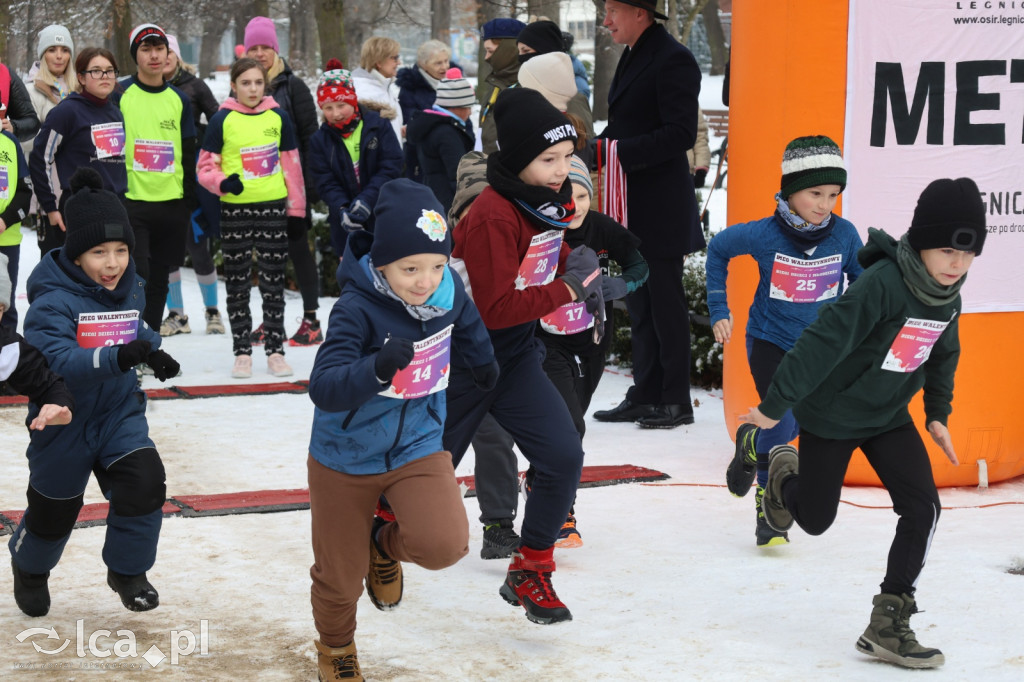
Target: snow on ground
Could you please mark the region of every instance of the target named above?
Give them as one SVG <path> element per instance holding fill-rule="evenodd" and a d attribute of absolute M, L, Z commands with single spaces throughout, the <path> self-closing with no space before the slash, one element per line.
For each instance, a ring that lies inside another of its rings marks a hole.
<path fill-rule="evenodd" d="M 451 569 L 434 573 L 407 564 L 405 599 L 397 612 L 380 613 L 362 599 L 357 643 L 368 680 L 696 680 L 905 680 L 908 672 L 861 656 L 852 646 L 866 625 L 895 524 L 887 493 L 877 488 L 846 488 L 835 526 L 816 539 L 792 530 L 792 545 L 765 552 L 754 547 L 753 495 L 737 500 L 724 489 L 724 471 L 733 447 L 725 426 L 720 392 L 696 390 L 695 424 L 670 431 L 645 431 L 628 424 L 587 423 L 587 465 L 641 465 L 670 474 L 665 482 L 581 489 L 576 507 L 585 546 L 556 552 L 555 586 L 575 620 L 558 626 L 536 626 L 497 595 L 507 564 L 479 559 L 481 527 L 471 523 L 470 554 Z M 308 510 L 283 513 L 165 519 L 156 567 L 148 574 L 161 595 L 161 607 L 143 615 L 127 612 L 105 584 L 102 526 L 76 530 L 50 580 L 53 605 L 47 617 L 30 620 L 15 606 L 5 568 L 0 574 L 0 676 L 21 680 L 143 679 L 224 680 L 255 674 L 266 680 L 315 680 L 308 570 L 311 560 Z M 931 681 L 1019 680 L 1024 673 L 1024 577 L 1006 571 L 1024 566 L 1024 548 L 1020 544 L 1024 478 L 983 489 L 941 490 L 945 508 L 918 591 L 921 612 L 912 621 L 922 643 L 944 649 L 946 667 L 926 674 Z M 149 406 L 151 433 L 166 463 L 169 496 L 306 487 L 305 459 L 312 409 L 307 395 L 285 395 L 154 401 Z M 182 362 L 183 374 L 172 384 L 232 384 L 230 337 L 203 335 L 202 309 L 193 271 L 183 269 L 186 312 L 193 316 L 193 334 L 166 339 L 164 348 Z M 0 510 L 23 508 L 26 485 L 24 407 L 0 408 L 5 467 L 0 482 Z M 593 402 L 593 411 L 616 405 L 629 385 L 629 375 L 609 367 Z M 308 378 L 316 349 L 287 348 L 297 379 Z M 19 308 L 25 310 L 24 281 L 39 256 L 30 232 L 23 248 Z M 195 633 L 197 650 L 152 665 L 141 657 L 153 645 L 164 654 L 188 650 L 188 635 Z M 102 656 L 132 632 L 138 657 Z M 298 293 L 286 300 L 286 329 L 293 333 L 302 309 Z M 713 230 L 725 223 L 725 191 L 712 194 Z M 258 350 L 251 383 L 272 382 Z M 99 489 L 91 482 L 85 502 L 101 502 Z M 474 498 L 465 500 L 472 521 L 480 514 Z M 472 452 L 457 473 L 472 474 Z M 322 299 L 321 318 L 326 320 L 332 300 Z M 256 323 L 261 318 L 255 290 L 252 303 Z M 200 655 L 204 622 L 207 653 Z M 148 376 L 146 388 L 161 385 Z"/>

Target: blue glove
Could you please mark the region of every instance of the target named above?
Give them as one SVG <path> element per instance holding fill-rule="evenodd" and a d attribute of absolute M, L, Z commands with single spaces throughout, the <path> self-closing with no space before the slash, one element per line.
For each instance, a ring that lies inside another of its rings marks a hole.
<path fill-rule="evenodd" d="M 220 191 L 224 194 L 229 194 L 239 195 L 245 190 L 238 174 L 234 173 L 223 180 L 220 184 Z"/>
<path fill-rule="evenodd" d="M 500 373 L 498 362 L 493 360 L 490 364 L 472 368 L 470 370 L 476 387 L 483 391 L 490 391 L 494 389 L 497 383 Z"/>
<path fill-rule="evenodd" d="M 391 338 L 377 353 L 374 363 L 375 376 L 381 381 L 389 384 L 398 371 L 408 366 L 414 357 L 414 345 L 412 341 L 404 338 Z"/>
<path fill-rule="evenodd" d="M 347 210 L 350 216 L 351 220 L 361 225 L 365 224 L 369 219 L 371 215 L 371 210 L 369 206 L 360 199 L 357 199 L 351 203 Z"/>
<path fill-rule="evenodd" d="M 585 301 L 595 290 L 599 291 L 601 286 L 602 278 L 599 262 L 596 253 L 587 246 L 579 246 L 572 250 L 567 257 L 564 273 L 560 279 L 564 282 L 573 290 L 577 301 Z"/>
<path fill-rule="evenodd" d="M 603 277 L 601 287 L 602 298 L 606 301 L 615 300 L 623 298 L 627 293 L 627 282 L 621 277 Z"/>
<path fill-rule="evenodd" d="M 343 209 L 341 213 L 341 226 L 346 232 L 351 233 L 357 231 L 363 230 L 363 225 L 360 223 L 354 220 L 347 209 Z"/>

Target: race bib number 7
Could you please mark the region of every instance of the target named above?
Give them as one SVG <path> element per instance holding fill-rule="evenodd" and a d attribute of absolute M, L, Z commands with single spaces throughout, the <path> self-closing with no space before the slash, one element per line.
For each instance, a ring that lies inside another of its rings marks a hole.
<path fill-rule="evenodd" d="M 890 348 L 882 365 L 882 369 L 896 372 L 909 373 L 914 371 L 929 358 L 932 349 L 939 338 L 950 322 L 909 318 L 897 335 Z"/>
<path fill-rule="evenodd" d="M 160 140 L 143 140 L 135 139 L 133 155 L 133 170 L 143 172 L 175 173 L 174 155 L 174 147 L 173 142 Z"/>

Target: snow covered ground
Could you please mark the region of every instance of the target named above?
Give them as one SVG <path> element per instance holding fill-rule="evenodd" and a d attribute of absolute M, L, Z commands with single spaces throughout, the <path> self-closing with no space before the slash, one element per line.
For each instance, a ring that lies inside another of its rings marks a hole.
<path fill-rule="evenodd" d="M 775 680 L 904 680 L 912 673 L 865 658 L 852 648 L 867 621 L 895 524 L 888 496 L 881 488 L 846 488 L 837 522 L 827 534 L 814 539 L 794 529 L 791 545 L 766 552 L 754 547 L 753 495 L 737 500 L 724 487 L 724 472 L 732 451 L 719 392 L 694 391 L 696 424 L 670 431 L 646 431 L 627 424 L 588 423 L 587 465 L 642 465 L 671 475 L 665 482 L 582 489 L 576 506 L 585 546 L 556 552 L 555 586 L 576 620 L 559 626 L 535 626 L 497 595 L 507 564 L 479 559 L 481 528 L 471 523 L 470 554 L 455 567 L 436 573 L 406 565 L 405 599 L 398 611 L 381 614 L 363 599 L 357 641 L 364 674 L 371 680 Z M 48 616 L 32 620 L 21 613 L 11 597 L 9 572 L 0 568 L 0 678 L 21 680 L 144 679 L 225 680 L 251 676 L 269 680 L 315 680 L 308 570 L 311 560 L 308 510 L 277 513 L 164 520 L 157 564 L 149 575 L 161 595 L 161 607 L 143 615 L 125 611 L 105 583 L 101 526 L 76 530 L 50 580 L 53 605 Z M 1024 577 L 1006 572 L 1023 566 L 1024 478 L 988 488 L 941 490 L 945 508 L 918 591 L 921 612 L 912 621 L 922 643 L 944 649 L 946 667 L 926 674 L 930 680 L 1020 680 L 1024 674 Z M 306 487 L 305 461 L 312 407 L 305 394 L 150 402 L 150 431 L 167 465 L 168 496 Z M 230 338 L 202 334 L 200 297 L 192 270 L 183 270 L 186 312 L 194 316 L 192 335 L 167 338 L 164 348 L 182 362 L 183 375 L 172 382 L 184 386 L 232 383 Z M 26 483 L 24 407 L 0 408 L 4 463 L 0 486 L 0 510 L 23 508 Z M 629 384 L 629 376 L 610 367 L 593 402 L 593 410 L 615 405 Z M 316 349 L 287 349 L 298 380 L 308 377 Z M 39 255 L 30 232 L 22 249 L 22 285 Z M 286 328 L 293 333 L 302 303 L 294 293 L 287 298 Z M 712 219 L 725 222 L 724 192 L 716 192 Z M 272 382 L 258 353 L 252 383 Z M 154 667 L 143 657 L 153 646 L 168 658 Z M 102 501 L 97 487 L 91 483 L 86 503 Z M 128 647 L 130 630 L 137 657 L 119 657 Z M 477 519 L 476 500 L 466 499 L 467 515 Z M 472 474 L 471 453 L 457 473 Z M 323 298 L 320 317 L 325 320 L 332 301 Z M 190 636 L 196 637 L 195 651 L 185 655 Z M 254 291 L 253 315 L 259 321 L 259 303 Z"/>

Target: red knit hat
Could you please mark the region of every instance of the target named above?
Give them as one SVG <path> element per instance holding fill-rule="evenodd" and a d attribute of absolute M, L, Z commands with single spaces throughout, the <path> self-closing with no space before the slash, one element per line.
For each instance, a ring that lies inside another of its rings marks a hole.
<path fill-rule="evenodd" d="M 318 105 L 322 107 L 326 102 L 341 102 L 349 104 L 354 107 L 358 107 L 358 100 L 350 72 L 342 68 L 342 64 L 339 60 L 331 58 L 326 65 L 325 70 L 319 81 L 316 93 Z"/>

